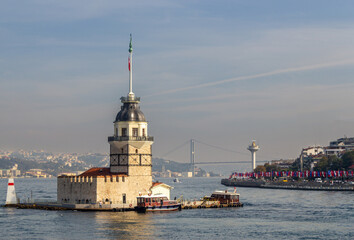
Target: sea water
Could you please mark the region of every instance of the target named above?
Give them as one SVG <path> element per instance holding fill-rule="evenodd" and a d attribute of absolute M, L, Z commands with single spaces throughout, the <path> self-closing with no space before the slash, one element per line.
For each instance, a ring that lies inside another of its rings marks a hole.
<path fill-rule="evenodd" d="M 354 192 L 340 192 L 308 191 L 244 188 L 237 188 L 237 192 L 240 193 L 240 201 L 244 203 L 244 208 L 195 209 L 164 213 L 152 213 L 140 214 L 133 212 L 91 212 L 69 211 L 51 211 L 28 209 L 0 208 L 0 239 L 354 239 Z M 170 179 L 165 179 L 156 179 L 174 187 L 171 193 L 171 198 L 182 196 L 186 199 L 198 199 L 217 190 L 233 189 L 220 185 L 221 178 L 182 178 L 180 183 L 175 183 Z M 17 194 L 22 200 L 31 198 L 49 201 L 56 201 L 56 179 L 20 179 L 15 179 L 15 185 Z M 7 179 L 0 179 L 0 202 L 5 203 L 7 185 Z"/>

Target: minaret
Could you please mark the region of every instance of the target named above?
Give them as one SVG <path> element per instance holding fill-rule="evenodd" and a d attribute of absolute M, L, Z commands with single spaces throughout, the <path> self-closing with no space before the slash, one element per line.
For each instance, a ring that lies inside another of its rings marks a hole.
<path fill-rule="evenodd" d="M 259 148 L 258 144 L 257 146 L 255 140 L 253 140 L 251 145 L 247 148 L 250 152 L 251 150 L 252 156 L 252 169 L 253 171 L 256 167 L 256 151 L 260 150 L 259 149 Z"/>
<path fill-rule="evenodd" d="M 129 176 L 145 176 L 137 182 L 145 182 L 150 187 L 152 183 L 151 169 L 152 165 L 152 159 L 151 146 L 153 143 L 153 137 L 148 135 L 148 124 L 143 113 L 140 109 L 139 102 L 140 104 L 140 98 L 135 96 L 132 89 L 132 54 L 133 50 L 132 45 L 132 38 L 130 34 L 129 54 L 128 65 L 130 74 L 129 75 L 129 92 L 127 97 L 121 97 L 121 102 L 122 104 L 121 109 L 116 116 L 114 123 L 114 135 L 107 138 L 110 145 L 110 173 L 116 173 L 125 174 Z"/>

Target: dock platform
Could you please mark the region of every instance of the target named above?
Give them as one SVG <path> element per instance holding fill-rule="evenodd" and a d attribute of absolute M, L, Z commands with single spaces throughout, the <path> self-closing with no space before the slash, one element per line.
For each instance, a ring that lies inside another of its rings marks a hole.
<path fill-rule="evenodd" d="M 17 204 L 12 204 L 2 205 L 2 207 L 16 208 L 21 209 L 31 209 L 46 210 L 63 211 L 67 210 L 78 211 L 105 211 L 118 212 L 135 211 L 134 207 L 116 207 L 106 206 L 102 207 L 90 206 L 86 206 L 89 204 L 73 204 L 71 205 L 67 204 L 65 205 L 53 203 L 49 204 L 45 203 L 21 203 Z M 182 204 L 182 209 L 193 209 L 216 208 L 228 208 L 243 207 L 243 203 L 223 204 L 218 203 L 220 202 L 207 201 L 203 201 L 200 200 L 196 201 L 184 201 Z"/>
<path fill-rule="evenodd" d="M 67 204 L 47 203 L 20 203 L 16 204 L 6 204 L 1 207 L 5 207 L 23 209 L 29 209 L 50 210 L 54 210 L 59 211 L 63 210 L 82 211 L 107 211 L 120 212 L 131 211 L 135 211 L 134 207 L 127 206 L 127 207 L 104 206 L 99 207 L 95 204 L 89 205 L 91 204 Z"/>
<path fill-rule="evenodd" d="M 243 207 L 243 203 L 237 202 L 239 203 L 230 203 L 222 204 L 218 201 L 209 201 L 198 200 L 194 201 L 183 201 L 182 204 L 182 209 L 192 209 L 211 208 L 219 208 L 236 207 Z"/>

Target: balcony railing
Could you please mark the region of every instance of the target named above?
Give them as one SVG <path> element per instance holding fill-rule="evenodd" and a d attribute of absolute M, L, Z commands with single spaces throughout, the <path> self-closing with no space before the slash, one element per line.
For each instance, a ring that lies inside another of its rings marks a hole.
<path fill-rule="evenodd" d="M 122 103 L 127 102 L 140 102 L 140 97 L 134 97 L 136 96 L 132 97 L 122 97 L 120 98 Z"/>
<path fill-rule="evenodd" d="M 108 139 L 109 143 L 111 141 L 152 141 L 155 139 L 151 136 L 120 136 L 114 137 L 116 136 L 112 136 L 108 137 Z"/>

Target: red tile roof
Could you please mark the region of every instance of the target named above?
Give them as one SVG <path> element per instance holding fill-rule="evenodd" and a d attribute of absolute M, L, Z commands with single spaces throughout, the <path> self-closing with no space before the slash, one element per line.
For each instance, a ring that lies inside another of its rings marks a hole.
<path fill-rule="evenodd" d="M 153 182 L 151 188 L 158 186 L 159 185 L 163 183 L 161 182 Z"/>
<path fill-rule="evenodd" d="M 149 188 L 151 189 L 157 186 L 161 185 L 166 188 L 172 189 L 174 188 L 162 182 L 153 182 L 151 187 Z"/>
<path fill-rule="evenodd" d="M 110 168 L 92 168 L 90 169 L 79 175 L 79 176 L 88 177 L 94 177 L 115 176 L 127 176 L 126 174 L 122 173 L 112 173 L 110 172 Z"/>

